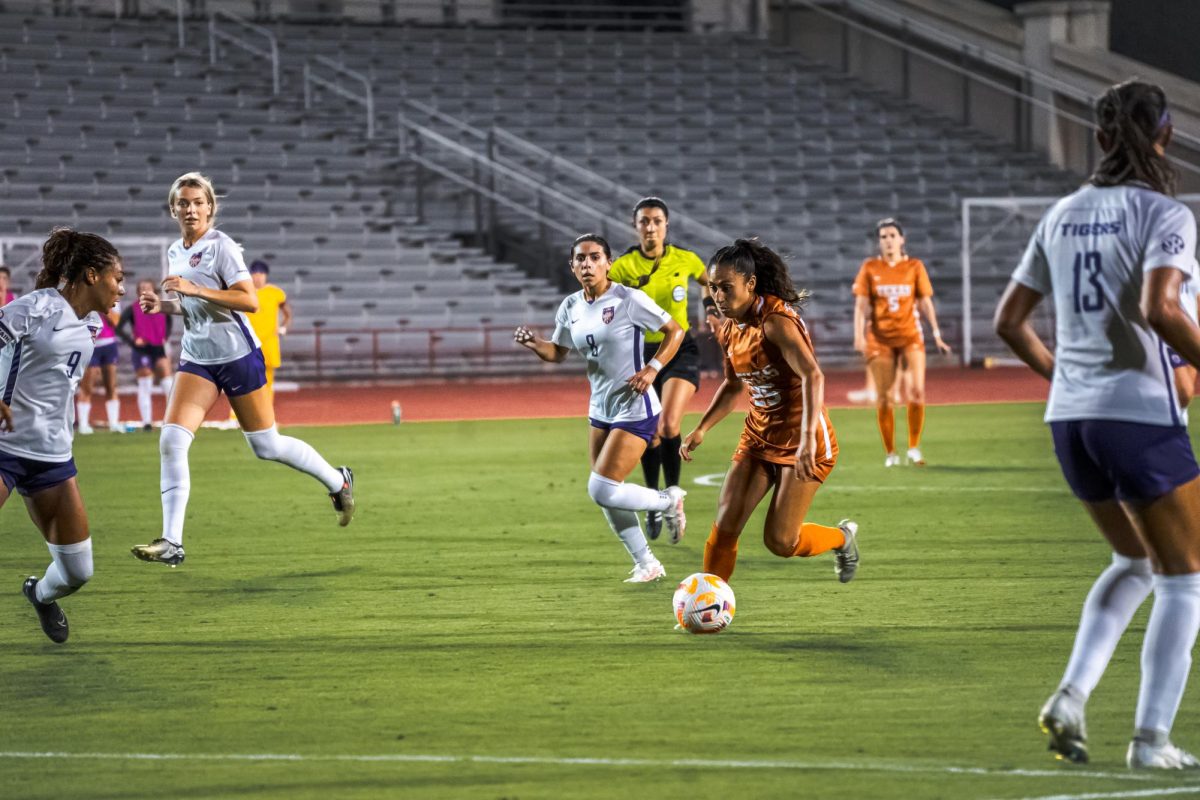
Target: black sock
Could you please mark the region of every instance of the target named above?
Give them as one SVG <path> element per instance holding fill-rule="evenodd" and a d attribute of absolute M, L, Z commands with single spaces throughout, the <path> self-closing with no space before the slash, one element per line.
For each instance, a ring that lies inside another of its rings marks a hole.
<path fill-rule="evenodd" d="M 641 463 L 643 470 L 646 486 L 652 489 L 658 489 L 661 464 L 661 457 L 659 447 L 653 446 L 648 446 L 641 459 Z"/>
<path fill-rule="evenodd" d="M 682 459 L 680 455 L 681 435 L 669 438 L 663 438 L 661 446 L 661 460 L 663 472 L 667 486 L 678 486 L 681 474 Z"/>

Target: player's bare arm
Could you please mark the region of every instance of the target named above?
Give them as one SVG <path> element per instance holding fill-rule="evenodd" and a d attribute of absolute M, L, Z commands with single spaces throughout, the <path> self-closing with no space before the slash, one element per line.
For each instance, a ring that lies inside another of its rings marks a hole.
<path fill-rule="evenodd" d="M 161 286 L 164 291 L 172 291 L 182 296 L 189 296 L 199 298 L 231 310 L 252 313 L 257 312 L 259 307 L 257 293 L 251 280 L 240 281 L 224 290 L 201 286 L 181 276 L 173 275 L 163 280 Z"/>
<path fill-rule="evenodd" d="M 514 341 L 519 345 L 534 352 L 541 360 L 552 363 L 560 363 L 564 361 L 569 353 L 569 349 L 544 339 L 538 338 L 528 326 L 519 326 L 514 333 Z"/>
<path fill-rule="evenodd" d="M 867 346 L 866 332 L 869 315 L 869 298 L 862 296 L 855 296 L 853 335 L 853 346 L 856 352 L 865 354 Z"/>
<path fill-rule="evenodd" d="M 646 365 L 628 380 L 630 387 L 639 394 L 643 394 L 651 386 L 664 365 L 668 364 L 675 356 L 684 338 L 684 329 L 672 318 L 660 330 L 665 336 L 654 356 Z"/>
<path fill-rule="evenodd" d="M 680 451 L 682 458 L 687 461 L 692 461 L 691 453 L 702 444 L 706 432 L 716 425 L 733 411 L 743 390 L 743 383 L 736 375 L 729 360 L 724 358 L 724 379 L 695 429 L 687 435 L 681 444 Z"/>
<path fill-rule="evenodd" d="M 937 320 L 936 313 L 932 297 L 926 296 L 918 299 L 918 305 L 921 315 L 928 320 L 931 328 L 931 332 L 936 346 L 939 351 L 945 354 L 950 354 L 952 351 L 949 345 L 943 341 Z"/>
<path fill-rule="evenodd" d="M 1200 367 L 1200 330 L 1184 311 L 1180 300 L 1179 291 L 1186 274 L 1176 267 L 1162 267 L 1150 271 L 1146 277 L 1140 302 L 1140 309 L 1150 327 L 1185 360 L 1194 367 Z"/>
<path fill-rule="evenodd" d="M 770 316 L 763 322 L 764 337 L 777 347 L 790 368 L 804 379 L 804 415 L 802 423 L 803 440 L 797 452 L 796 463 L 797 474 L 812 481 L 816 475 L 816 433 L 823 407 L 824 377 L 813 352 L 795 325 L 776 316 Z"/>
<path fill-rule="evenodd" d="M 1029 316 L 1043 298 L 1041 294 L 1016 281 L 1011 280 L 1002 297 L 994 318 L 994 330 L 1019 358 L 1038 374 L 1048 380 L 1052 380 L 1054 369 L 1054 355 L 1037 335 L 1029 321 Z"/>

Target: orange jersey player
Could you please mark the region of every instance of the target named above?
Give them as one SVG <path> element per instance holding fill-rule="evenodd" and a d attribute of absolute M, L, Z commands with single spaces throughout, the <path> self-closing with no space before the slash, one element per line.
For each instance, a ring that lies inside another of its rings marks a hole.
<path fill-rule="evenodd" d="M 805 297 L 794 288 L 781 257 L 757 241 L 740 239 L 715 253 L 709 264 L 709 283 L 714 299 L 725 318 L 717 334 L 724 353 L 725 379 L 695 430 L 684 440 L 680 454 L 690 462 L 692 452 L 701 445 L 706 433 L 733 410 L 744 386 L 752 404 L 720 496 L 717 518 L 705 547 L 704 570 L 729 580 L 735 565 L 738 539 L 751 514 L 768 492 L 773 492 L 763 532 L 766 547 L 779 557 L 812 557 L 833 549 L 835 553 L 835 572 L 842 583 L 852 580 L 860 561 L 856 541 L 857 524 L 845 519 L 836 527 L 804 522 L 816 492 L 835 466 L 838 449 L 833 427 L 823 404 L 824 382 L 806 327 L 792 305 Z"/>
<path fill-rule="evenodd" d="M 933 291 L 924 263 L 905 254 L 903 230 L 895 219 L 880 220 L 876 227 L 881 255 L 864 261 L 855 280 L 854 347 L 864 355 L 876 392 L 877 417 L 885 452 L 885 468 L 900 464 L 894 441 L 894 417 L 892 394 L 898 371 L 903 369 L 908 378 L 904 383 L 904 399 L 907 403 L 908 433 L 907 462 L 919 466 L 925 463 L 919 447 L 925 412 L 925 344 L 920 322 L 922 314 L 929 319 L 937 349 L 948 354 L 950 350 L 941 337 L 932 300 Z"/>

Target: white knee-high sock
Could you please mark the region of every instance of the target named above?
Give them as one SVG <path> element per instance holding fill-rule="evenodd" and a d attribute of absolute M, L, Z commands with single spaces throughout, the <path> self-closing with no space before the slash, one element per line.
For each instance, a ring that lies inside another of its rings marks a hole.
<path fill-rule="evenodd" d="M 1154 575 L 1155 600 L 1145 636 L 1141 658 L 1142 676 L 1135 718 L 1135 726 L 1139 734 L 1155 732 L 1166 734 L 1170 731 L 1184 691 L 1191 664 L 1191 652 L 1200 629 L 1200 573 L 1172 576 Z"/>
<path fill-rule="evenodd" d="M 184 427 L 173 424 L 167 424 L 162 427 L 159 446 L 161 459 L 160 478 L 163 514 L 163 530 L 162 537 L 178 545 L 182 544 L 184 519 L 190 492 L 190 473 L 188 461 L 188 451 L 194 439 L 194 435 Z"/>
<path fill-rule="evenodd" d="M 120 403 L 119 399 L 106 400 L 105 406 L 107 418 L 110 429 L 115 429 L 119 426 Z"/>
<path fill-rule="evenodd" d="M 90 427 L 90 421 L 91 403 L 86 401 L 81 401 L 77 403 L 77 417 L 78 425 L 85 428 Z"/>
<path fill-rule="evenodd" d="M 592 472 L 588 482 L 588 493 L 593 501 L 606 508 L 634 511 L 641 510 L 663 511 L 669 508 L 672 501 L 666 493 L 641 486 L 615 481 Z"/>
<path fill-rule="evenodd" d="M 1104 672 L 1119 640 L 1134 614 L 1153 589 L 1153 577 L 1148 559 L 1132 559 L 1113 553 L 1111 565 L 1100 574 L 1089 593 L 1084 605 L 1072 653 L 1062 680 L 1062 687 L 1070 686 L 1079 692 L 1085 701 L 1094 689 Z"/>
<path fill-rule="evenodd" d="M 168 376 L 161 379 L 160 386 L 165 399 L 169 401 L 174 382 L 174 376 Z"/>
<path fill-rule="evenodd" d="M 137 377 L 137 403 L 142 425 L 150 424 L 152 420 L 151 409 L 151 399 L 153 378 L 151 376 Z"/>
<path fill-rule="evenodd" d="M 275 427 L 264 430 L 244 433 L 245 437 L 254 454 L 261 459 L 277 461 L 312 476 L 324 484 L 330 493 L 338 491 L 342 488 L 344 481 L 342 473 L 330 465 L 311 446 L 299 439 L 280 435 Z"/>
<path fill-rule="evenodd" d="M 600 507 L 611 527 L 623 544 L 637 566 L 654 561 L 654 556 L 650 550 L 636 513 L 626 510 Z"/>
<path fill-rule="evenodd" d="M 36 599 L 41 603 L 49 603 L 67 596 L 77 591 L 92 577 L 93 571 L 92 542 L 90 538 L 78 543 L 65 545 L 47 544 L 53 560 L 46 571 L 45 576 L 38 581 L 35 592 Z"/>

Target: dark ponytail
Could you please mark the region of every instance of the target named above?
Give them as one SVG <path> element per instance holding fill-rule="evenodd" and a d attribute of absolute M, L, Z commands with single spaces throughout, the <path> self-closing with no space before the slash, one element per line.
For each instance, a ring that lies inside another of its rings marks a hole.
<path fill-rule="evenodd" d="M 65 281 L 68 285 L 77 282 L 88 267 L 101 271 L 120 260 L 119 252 L 109 241 L 95 234 L 77 232 L 68 228 L 60 227 L 53 230 L 43 246 L 42 253 L 43 267 L 36 279 L 35 289 L 56 288 Z"/>
<path fill-rule="evenodd" d="M 1109 147 L 1088 181 L 1095 186 L 1116 186 L 1132 181 L 1139 181 L 1147 184 L 1156 191 L 1168 195 L 1175 195 L 1177 176 L 1176 171 L 1165 157 L 1153 149 L 1164 128 L 1171 123 L 1164 91 L 1158 86 L 1135 80 L 1130 80 L 1110 87 L 1097 102 L 1095 110 L 1098 127 Z"/>
<path fill-rule="evenodd" d="M 782 257 L 756 239 L 738 239 L 732 244 L 717 250 L 709 260 L 708 265 L 710 269 L 716 266 L 728 266 L 745 278 L 756 277 L 755 291 L 760 295 L 768 294 L 776 296 L 788 303 L 799 307 L 803 306 L 809 296 L 809 291 L 796 289 L 787 270 L 786 264 Z"/>

